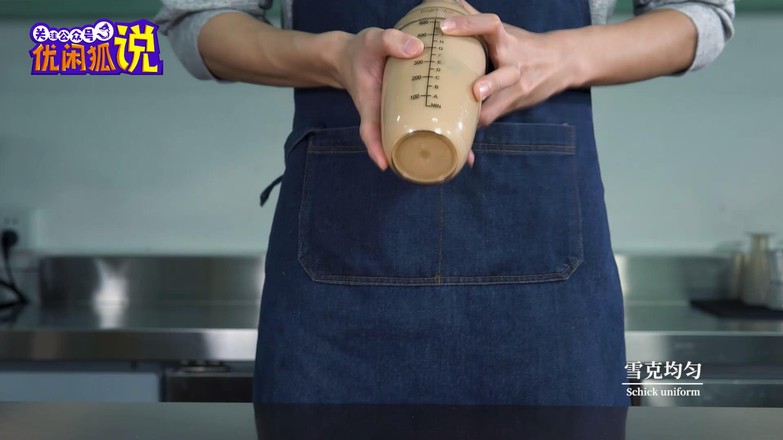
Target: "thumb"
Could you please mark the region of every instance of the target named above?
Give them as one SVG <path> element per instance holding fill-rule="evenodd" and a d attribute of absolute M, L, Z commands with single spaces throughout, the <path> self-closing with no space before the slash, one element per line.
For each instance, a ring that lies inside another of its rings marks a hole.
<path fill-rule="evenodd" d="M 424 49 L 424 45 L 421 40 L 411 35 L 396 29 L 386 29 L 381 34 L 381 44 L 386 54 L 397 58 L 411 58 L 420 55 Z"/>

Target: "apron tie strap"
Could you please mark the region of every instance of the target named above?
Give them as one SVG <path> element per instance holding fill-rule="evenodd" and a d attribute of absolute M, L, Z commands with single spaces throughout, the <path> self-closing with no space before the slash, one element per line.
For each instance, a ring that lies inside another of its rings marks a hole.
<path fill-rule="evenodd" d="M 264 206 L 264 205 L 269 198 L 272 191 L 277 185 L 281 183 L 283 176 L 281 175 L 270 183 L 262 192 L 260 195 L 260 206 Z"/>

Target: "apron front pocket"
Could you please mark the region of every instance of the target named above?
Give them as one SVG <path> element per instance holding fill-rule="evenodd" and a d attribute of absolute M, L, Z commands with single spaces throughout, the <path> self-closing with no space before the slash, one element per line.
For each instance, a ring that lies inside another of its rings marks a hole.
<path fill-rule="evenodd" d="M 583 260 L 580 202 L 576 174 L 576 153 L 575 130 L 573 126 L 558 124 L 496 123 L 478 132 L 473 147 L 476 157 L 475 167 L 464 169 L 454 180 L 444 187 L 444 240 L 441 277 L 453 284 L 492 284 L 525 283 L 566 280 Z"/>
<path fill-rule="evenodd" d="M 524 283 L 566 280 L 582 261 L 581 219 L 576 181 L 574 128 L 566 125 L 497 123 L 478 132 L 474 146 L 477 158 L 475 168 L 465 167 L 453 181 L 437 186 L 424 186 L 406 182 L 390 171 L 382 172 L 371 162 L 361 141 L 356 127 L 316 130 L 309 137 L 299 221 L 298 259 L 313 281 L 344 284 L 389 285 L 413 286 L 422 285 L 492 284 Z"/>

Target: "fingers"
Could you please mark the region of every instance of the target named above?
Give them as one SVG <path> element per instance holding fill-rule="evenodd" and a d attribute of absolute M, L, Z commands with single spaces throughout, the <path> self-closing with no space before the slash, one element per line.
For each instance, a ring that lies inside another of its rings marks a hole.
<path fill-rule="evenodd" d="M 482 105 L 479 117 L 479 126 L 483 127 L 487 126 L 503 115 L 508 112 L 510 108 L 514 105 L 515 97 L 508 89 L 506 89 L 487 99 Z"/>
<path fill-rule="evenodd" d="M 398 58 L 411 58 L 420 55 L 424 49 L 424 43 L 419 39 L 411 35 L 396 29 L 386 29 L 379 33 L 380 45 L 383 49 L 384 54 Z"/>
<path fill-rule="evenodd" d="M 483 36 L 490 45 L 497 43 L 504 34 L 505 30 L 504 24 L 496 14 L 476 14 L 478 15 L 454 16 L 442 21 L 441 25 L 441 29 L 445 34 L 459 36 Z"/>
<path fill-rule="evenodd" d="M 500 117 L 512 111 L 527 108 L 539 103 L 551 96 L 547 91 L 551 90 L 550 86 L 544 83 L 536 85 L 520 82 L 519 84 L 499 90 L 483 102 L 479 118 L 479 125 L 484 126 L 488 125 Z"/>
<path fill-rule="evenodd" d="M 380 114 L 380 96 L 373 97 L 371 92 L 367 98 L 361 102 L 356 102 L 361 119 L 360 128 L 360 136 L 366 147 L 370 157 L 380 170 L 384 171 L 388 168 L 388 163 L 383 149 L 381 137 Z"/>
<path fill-rule="evenodd" d="M 473 166 L 475 162 L 475 153 L 471 150 L 469 153 L 467 160 L 467 162 L 468 166 L 473 167 Z"/>
<path fill-rule="evenodd" d="M 370 157 L 381 170 L 387 170 L 388 164 L 381 142 L 380 119 L 381 81 L 386 57 L 411 58 L 420 55 L 424 49 L 424 43 L 416 37 L 395 29 L 382 30 L 377 28 L 368 28 L 357 34 L 359 38 L 352 54 L 353 74 L 348 87 L 361 119 L 360 134 Z"/>
<path fill-rule="evenodd" d="M 380 124 L 378 120 L 368 116 L 363 116 L 360 128 L 360 135 L 367 149 L 369 156 L 378 167 L 384 172 L 388 167 L 388 163 L 382 146 L 380 131 Z"/>
<path fill-rule="evenodd" d="M 478 100 L 483 101 L 497 91 L 517 84 L 520 80 L 521 74 L 519 70 L 516 66 L 509 65 L 505 65 L 479 79 L 474 83 L 473 90 L 475 96 Z"/>

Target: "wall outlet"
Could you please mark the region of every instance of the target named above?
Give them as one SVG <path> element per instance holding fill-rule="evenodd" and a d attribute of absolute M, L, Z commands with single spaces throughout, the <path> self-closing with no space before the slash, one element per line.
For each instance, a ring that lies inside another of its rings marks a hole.
<path fill-rule="evenodd" d="M 5 207 L 0 206 L 0 233 L 5 230 L 10 229 L 15 230 L 19 236 L 19 240 L 14 250 L 23 249 L 28 250 L 33 248 L 35 241 L 36 215 L 34 210 L 28 209 Z"/>

